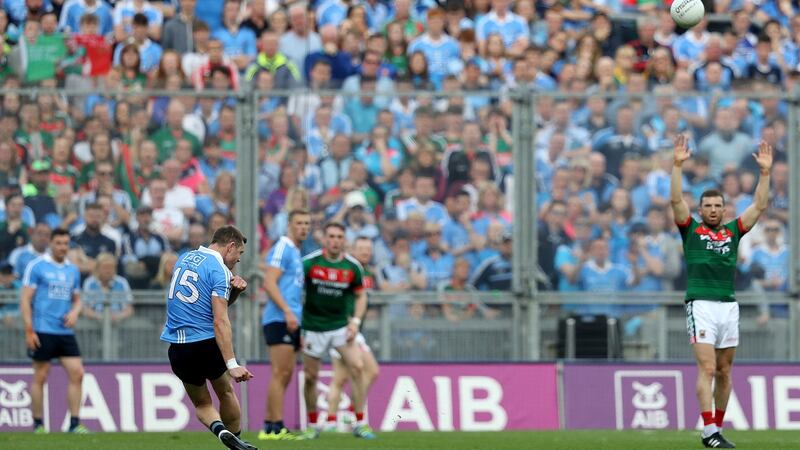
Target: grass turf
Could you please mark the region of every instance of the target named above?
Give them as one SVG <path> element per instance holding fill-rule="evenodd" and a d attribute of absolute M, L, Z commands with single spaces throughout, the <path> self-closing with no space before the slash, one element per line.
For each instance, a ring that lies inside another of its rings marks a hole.
<path fill-rule="evenodd" d="M 527 432 L 523 431 L 507 432 L 433 432 L 429 433 L 415 432 L 380 433 L 377 440 L 369 441 L 360 440 L 346 434 L 323 434 L 319 440 L 297 442 L 257 441 L 255 433 L 246 434 L 245 438 L 264 450 L 283 449 L 398 449 L 441 449 L 454 450 L 487 449 L 495 450 L 562 449 L 683 449 L 703 448 L 696 431 L 566 431 Z M 160 449 L 179 450 L 219 449 L 224 448 L 210 433 L 190 432 L 175 433 L 98 433 L 80 436 L 57 433 L 45 435 L 36 435 L 24 433 L 0 433 L 0 449 L 40 449 L 71 450 L 75 449 L 152 450 Z M 800 431 L 727 431 L 725 435 L 743 449 L 800 449 Z"/>

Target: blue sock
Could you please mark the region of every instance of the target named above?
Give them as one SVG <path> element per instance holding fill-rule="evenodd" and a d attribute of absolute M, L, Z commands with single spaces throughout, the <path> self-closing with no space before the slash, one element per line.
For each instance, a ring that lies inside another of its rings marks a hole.
<path fill-rule="evenodd" d="M 209 425 L 209 428 L 214 435 L 218 437 L 221 432 L 225 430 L 225 426 L 222 422 L 218 420 Z"/>
<path fill-rule="evenodd" d="M 241 436 L 241 430 L 235 433 L 233 433 L 235 437 L 236 436 L 238 438 L 242 437 Z"/>
<path fill-rule="evenodd" d="M 69 429 L 72 430 L 76 428 L 79 425 L 80 421 L 79 417 L 71 416 L 70 418 L 70 422 Z"/>
<path fill-rule="evenodd" d="M 263 430 L 265 433 L 269 433 L 272 431 L 273 427 L 273 422 L 264 420 L 264 425 Z"/>
<path fill-rule="evenodd" d="M 274 429 L 276 433 L 280 433 L 280 432 L 284 427 L 285 429 L 284 424 L 281 419 L 278 421 L 274 422 Z"/>
<path fill-rule="evenodd" d="M 39 418 L 34 418 L 33 421 L 33 428 L 35 429 L 41 426 L 43 426 L 43 419 Z"/>

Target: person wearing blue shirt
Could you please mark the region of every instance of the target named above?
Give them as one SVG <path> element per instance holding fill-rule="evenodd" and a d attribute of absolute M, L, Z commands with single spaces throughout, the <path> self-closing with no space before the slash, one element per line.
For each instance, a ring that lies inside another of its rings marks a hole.
<path fill-rule="evenodd" d="M 289 213 L 289 223 L 287 235 L 281 237 L 270 250 L 265 261 L 267 266 L 264 283 L 264 288 L 269 299 L 262 316 L 262 324 L 271 364 L 271 375 L 267 400 L 267 414 L 265 418 L 264 427 L 259 434 L 259 439 L 286 439 L 291 436 L 283 423 L 284 396 L 293 373 L 297 353 L 300 349 L 300 319 L 302 315 L 304 273 L 300 247 L 309 234 L 311 216 L 307 210 L 294 210 Z"/>
<path fill-rule="evenodd" d="M 763 276 L 756 277 L 760 279 L 759 283 L 764 290 L 773 292 L 786 290 L 788 286 L 789 272 L 789 250 L 782 236 L 783 225 L 777 219 L 769 219 L 764 224 L 763 231 L 764 229 L 765 240 L 763 244 L 756 247 L 753 251 L 747 269 L 750 270 L 755 266 L 760 267 L 763 271 Z"/>
<path fill-rule="evenodd" d="M 113 11 L 111 7 L 102 0 L 69 0 L 62 7 L 59 24 L 59 29 L 64 32 L 74 33 L 78 33 L 80 29 L 80 21 L 81 17 L 88 14 L 95 15 L 98 19 L 98 30 L 101 35 L 107 35 L 113 32 Z"/>
<path fill-rule="evenodd" d="M 520 54 L 522 50 L 528 46 L 530 31 L 528 25 L 523 18 L 515 14 L 509 10 L 509 0 L 492 0 L 492 10 L 478 19 L 475 25 L 476 38 L 481 48 L 485 48 L 487 38 L 490 34 L 495 33 L 500 34 L 507 49 L 516 48 L 520 50 L 515 54 Z"/>
<path fill-rule="evenodd" d="M 117 323 L 133 315 L 133 298 L 128 281 L 117 273 L 117 258 L 109 253 L 101 253 L 96 260 L 95 273 L 83 282 L 84 304 L 83 315 L 93 320 L 102 320 L 104 311 L 108 306 L 112 323 Z"/>
<path fill-rule="evenodd" d="M 436 193 L 434 178 L 426 174 L 421 174 L 414 180 L 414 197 L 401 201 L 397 205 L 397 216 L 399 220 L 403 221 L 407 219 L 411 213 L 415 211 L 420 213 L 424 218 L 426 223 L 431 223 L 444 224 L 447 218 L 447 212 L 442 204 L 432 200 L 433 197 Z"/>
<path fill-rule="evenodd" d="M 348 5 L 341 0 L 325 0 L 318 3 L 315 12 L 318 28 L 321 28 L 326 25 L 333 25 L 338 27 L 338 25 L 347 18 Z"/>
<path fill-rule="evenodd" d="M 67 399 L 70 415 L 69 432 L 84 434 L 89 431 L 80 423 L 79 414 L 82 398 L 82 384 L 84 371 L 79 348 L 74 331 L 82 306 L 80 295 L 80 274 L 78 268 L 67 259 L 70 243 L 69 231 L 58 229 L 51 234 L 49 253 L 32 261 L 26 269 L 23 279 L 23 287 L 20 300 L 20 309 L 24 324 L 26 345 L 33 362 L 33 381 L 31 387 L 32 409 L 34 432 L 46 433 L 43 422 L 43 387 L 47 380 L 52 358 L 58 358 L 68 377 Z"/>
<path fill-rule="evenodd" d="M 253 376 L 246 368 L 238 364 L 234 352 L 228 309 L 248 286 L 245 280 L 231 273 L 244 251 L 247 240 L 235 226 L 222 226 L 215 232 L 208 247 L 202 246 L 185 254 L 175 265 L 167 296 L 167 316 L 161 340 L 170 343 L 168 354 L 173 373 L 183 382 L 186 392 L 195 406 L 197 418 L 226 446 L 233 449 L 250 449 L 255 448 L 237 438 L 241 431 L 239 403 L 230 381 L 242 382 L 250 380 Z M 219 412 L 214 406 L 206 385 L 209 379 L 219 401 Z"/>
<path fill-rule="evenodd" d="M 139 67 L 142 72 L 146 73 L 159 67 L 161 58 L 163 51 L 160 45 L 147 38 L 148 20 L 146 16 L 142 14 L 136 14 L 133 18 L 133 36 L 132 43 L 138 48 L 140 59 Z M 118 45 L 115 50 L 113 57 L 113 63 L 120 66 L 122 52 L 126 45 Z"/>
<path fill-rule="evenodd" d="M 612 263 L 609 259 L 609 243 L 603 238 L 592 241 L 589 250 L 590 257 L 581 267 L 578 274 L 577 283 L 581 291 L 597 293 L 612 293 L 626 290 L 637 284 L 636 271 L 632 272 L 619 264 Z M 604 314 L 614 317 L 619 317 L 623 309 L 620 305 L 587 304 L 585 305 L 567 305 L 569 310 L 582 314 Z"/>
<path fill-rule="evenodd" d="M 18 279 L 22 279 L 28 265 L 34 260 L 44 255 L 47 249 L 52 231 L 48 224 L 40 222 L 36 224 L 32 230 L 29 244 L 23 247 L 19 247 L 12 251 L 8 258 L 8 262 L 13 268 L 13 273 Z"/>
<path fill-rule="evenodd" d="M 428 10 L 428 32 L 414 39 L 408 46 L 407 53 L 409 56 L 418 51 L 422 52 L 426 59 L 428 64 L 428 72 L 431 80 L 435 86 L 439 87 L 444 78 L 449 74 L 449 62 L 453 59 L 460 58 L 460 47 L 457 41 L 451 37 L 444 34 L 445 18 L 445 13 L 439 8 Z"/>
<path fill-rule="evenodd" d="M 681 67 L 686 67 L 695 61 L 699 60 L 701 54 L 704 52 L 706 44 L 710 36 L 706 29 L 707 25 L 707 18 L 704 18 L 701 22 L 696 25 L 690 30 L 678 37 L 673 44 L 672 49 L 676 60 Z"/>
<path fill-rule="evenodd" d="M 251 29 L 240 27 L 238 20 L 239 8 L 240 4 L 238 0 L 226 0 L 223 13 L 223 26 L 213 32 L 212 37 L 220 41 L 223 45 L 223 52 L 228 57 L 242 70 L 251 62 L 256 58 L 258 52 L 256 35 Z"/>
<path fill-rule="evenodd" d="M 422 289 L 432 290 L 442 283 L 451 279 L 455 260 L 453 256 L 443 248 L 442 241 L 442 230 L 441 226 L 435 223 L 427 223 L 424 228 L 427 247 L 425 252 L 412 263 L 412 272 L 416 272 L 424 275 L 424 278 L 420 278 L 420 282 L 424 279 L 425 285 L 417 285 L 416 287 Z"/>
<path fill-rule="evenodd" d="M 155 39 L 160 39 L 160 34 L 163 21 L 163 15 L 160 10 L 144 0 L 126 0 L 117 3 L 113 15 L 114 28 L 115 36 L 117 41 L 123 41 L 125 37 L 130 36 L 133 30 L 133 20 L 135 15 L 140 14 L 146 16 L 149 26 L 148 34 Z"/>

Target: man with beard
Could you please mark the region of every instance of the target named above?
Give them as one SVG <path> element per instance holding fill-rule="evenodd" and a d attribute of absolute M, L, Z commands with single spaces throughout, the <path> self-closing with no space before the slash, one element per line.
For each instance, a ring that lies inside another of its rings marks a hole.
<path fill-rule="evenodd" d="M 739 338 L 739 309 L 735 298 L 734 285 L 739 244 L 741 237 L 754 226 L 760 216 L 769 206 L 770 171 L 773 163 L 772 148 L 763 140 L 754 156 L 760 170 L 760 178 L 755 191 L 754 202 L 736 219 L 725 223 L 721 222 L 725 212 L 725 198 L 718 190 L 708 190 L 701 195 L 699 213 L 701 221 L 694 219 L 682 194 L 682 165 L 691 156 L 685 136 L 679 134 L 675 141 L 670 197 L 675 220 L 682 238 L 688 276 L 687 291 L 685 296 L 688 332 L 698 367 L 698 374 L 696 390 L 704 426 L 701 439 L 706 448 L 736 448 L 720 434 L 726 408 L 731 391 L 731 368 Z"/>

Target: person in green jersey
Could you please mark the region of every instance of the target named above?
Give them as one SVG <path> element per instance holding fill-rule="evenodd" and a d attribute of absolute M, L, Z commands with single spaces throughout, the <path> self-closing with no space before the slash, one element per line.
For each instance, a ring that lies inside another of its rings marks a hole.
<path fill-rule="evenodd" d="M 358 334 L 361 321 L 366 312 L 367 298 L 363 283 L 363 268 L 357 260 L 344 252 L 345 228 L 341 223 L 331 222 L 324 227 L 324 248 L 309 254 L 303 260 L 306 295 L 302 315 L 305 384 L 304 396 L 308 417 L 308 428 L 301 438 L 312 439 L 319 437 L 316 385 L 322 356 L 332 348 L 338 351 L 353 381 L 352 392 L 355 413 L 363 417 L 364 403 L 364 388 L 361 375 L 363 364 L 355 339 Z M 367 427 L 357 426 L 354 430 L 354 435 L 365 438 L 374 437 Z"/>
<path fill-rule="evenodd" d="M 671 177 L 670 200 L 676 223 L 682 237 L 688 276 L 686 296 L 687 327 L 698 367 L 696 391 L 704 424 L 701 440 L 706 448 L 736 448 L 720 434 L 731 389 L 731 368 L 739 338 L 739 309 L 735 299 L 734 282 L 739 243 L 742 236 L 752 228 L 769 204 L 770 171 L 773 161 L 773 149 L 763 140 L 753 155 L 760 170 L 760 176 L 752 204 L 735 220 L 723 224 L 725 202 L 722 192 L 710 190 L 701 193 L 699 209 L 700 222 L 691 216 L 689 208 L 683 197 L 682 182 L 682 165 L 691 155 L 686 137 L 679 134 L 675 139 L 673 166 Z"/>
<path fill-rule="evenodd" d="M 337 427 L 337 414 L 342 393 L 345 383 L 349 380 L 349 375 L 340 355 L 335 349 L 331 349 L 330 354 L 333 370 L 333 378 L 329 386 L 328 399 L 328 415 L 325 430 L 335 431 Z M 352 255 L 363 267 L 363 285 L 368 293 L 377 289 L 375 276 L 369 267 L 373 254 L 373 241 L 367 237 L 361 236 L 355 239 L 352 248 Z M 363 334 L 359 332 L 355 339 L 363 366 L 361 373 L 365 399 L 366 399 L 370 388 L 374 383 L 379 373 L 378 363 Z M 369 427 L 362 417 L 356 417 L 354 422 L 347 416 L 345 422 L 353 423 L 357 426 Z M 352 404 L 350 412 L 355 412 Z"/>

